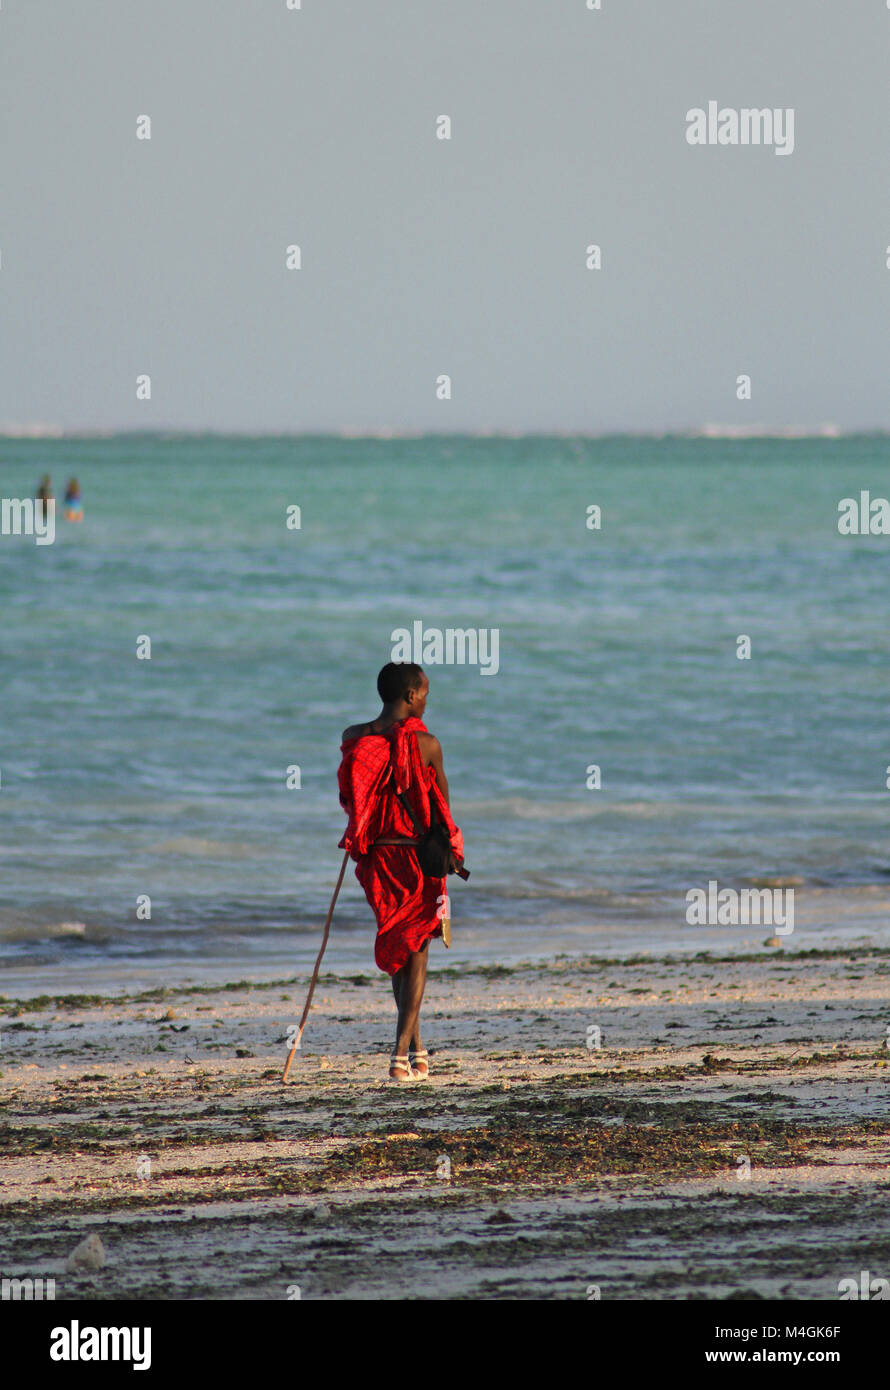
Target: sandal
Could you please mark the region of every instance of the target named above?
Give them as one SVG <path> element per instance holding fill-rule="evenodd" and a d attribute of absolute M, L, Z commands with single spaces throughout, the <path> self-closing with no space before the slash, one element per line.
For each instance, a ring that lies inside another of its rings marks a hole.
<path fill-rule="evenodd" d="M 408 1056 L 400 1056 L 393 1054 L 390 1059 L 390 1069 L 389 1080 L 401 1083 L 407 1082 L 415 1079 Z M 401 1072 L 405 1075 L 396 1075 L 395 1072 Z"/>
<path fill-rule="evenodd" d="M 428 1078 L 429 1072 L 428 1053 L 426 1049 L 421 1049 L 417 1050 L 411 1050 L 409 1054 L 409 1063 L 414 1069 L 414 1074 L 416 1079 L 423 1080 Z"/>

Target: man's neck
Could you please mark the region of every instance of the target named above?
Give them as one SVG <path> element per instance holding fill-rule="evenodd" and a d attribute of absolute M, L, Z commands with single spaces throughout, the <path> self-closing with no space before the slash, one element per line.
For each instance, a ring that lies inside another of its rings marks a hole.
<path fill-rule="evenodd" d="M 410 711 L 404 702 L 399 702 L 393 706 L 384 705 L 376 722 L 391 725 L 400 722 L 407 717 Z"/>

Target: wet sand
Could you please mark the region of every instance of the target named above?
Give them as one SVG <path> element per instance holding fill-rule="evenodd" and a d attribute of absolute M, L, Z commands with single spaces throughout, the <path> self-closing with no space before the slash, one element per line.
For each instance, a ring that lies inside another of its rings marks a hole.
<path fill-rule="evenodd" d="M 179 987 L 111 998 L 72 995 L 0 1002 L 0 1272 L 56 1278 L 56 1298 L 590 1298 L 617 1299 L 838 1298 L 838 1282 L 864 1271 L 890 1279 L 890 1051 L 890 951 L 862 949 L 570 960 L 506 968 L 447 968 L 442 951 L 433 959 L 424 1014 L 431 1080 L 400 1086 L 385 1081 L 395 1015 L 388 981 L 382 975 L 324 976 L 289 1086 L 280 1085 L 289 1029 L 300 1016 L 306 980 Z M 93 1230 L 107 1247 L 103 1270 L 66 1274 L 65 1257 Z"/>

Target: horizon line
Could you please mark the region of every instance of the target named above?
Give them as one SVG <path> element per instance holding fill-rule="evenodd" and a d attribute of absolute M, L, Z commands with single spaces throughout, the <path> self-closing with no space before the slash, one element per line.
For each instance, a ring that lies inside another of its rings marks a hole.
<path fill-rule="evenodd" d="M 216 438 L 221 439 L 339 439 L 349 441 L 404 441 L 422 439 L 536 439 L 601 440 L 613 438 L 722 440 L 726 441 L 819 439 L 888 436 L 890 427 L 880 426 L 845 429 L 829 423 L 812 426 L 784 426 L 707 424 L 670 429 L 542 430 L 473 429 L 444 431 L 440 430 L 351 429 L 267 430 L 197 428 L 168 426 L 129 428 L 71 428 L 36 422 L 32 424 L 0 424 L 0 439 L 41 442 L 138 437 L 178 439 Z"/>

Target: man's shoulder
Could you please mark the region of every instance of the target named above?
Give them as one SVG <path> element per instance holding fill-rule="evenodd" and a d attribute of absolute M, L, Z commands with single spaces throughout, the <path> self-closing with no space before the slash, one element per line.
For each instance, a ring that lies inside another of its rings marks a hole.
<path fill-rule="evenodd" d="M 342 741 L 345 742 L 351 739 L 359 737 L 363 731 L 367 726 L 363 724 L 356 724 L 349 727 L 343 731 L 342 737 Z"/>

